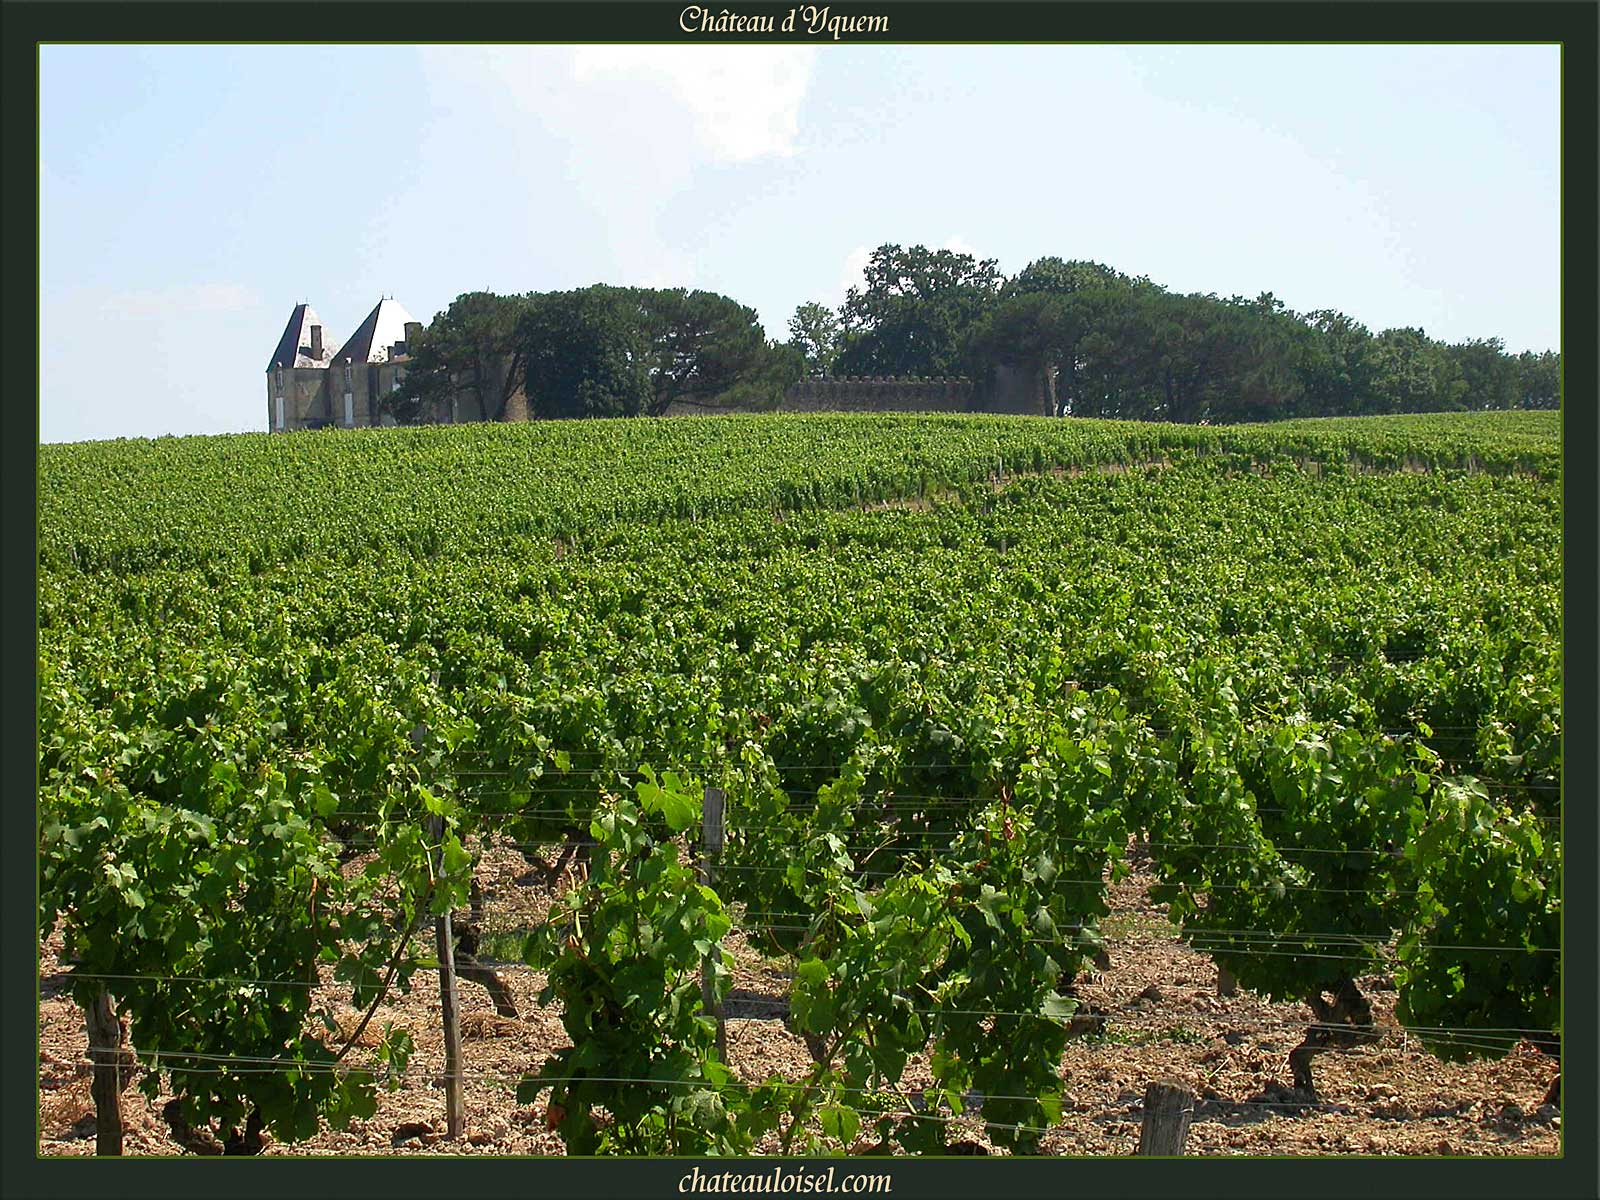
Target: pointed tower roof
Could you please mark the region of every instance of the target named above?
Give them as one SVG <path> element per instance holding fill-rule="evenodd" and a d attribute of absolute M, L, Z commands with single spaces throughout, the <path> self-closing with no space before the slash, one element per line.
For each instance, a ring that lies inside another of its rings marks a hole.
<path fill-rule="evenodd" d="M 386 297 L 373 309 L 346 343 L 331 357 L 340 363 L 347 359 L 354 363 L 379 363 L 388 361 L 392 344 L 405 341 L 405 325 L 415 320 L 398 301 Z"/>
<path fill-rule="evenodd" d="M 295 306 L 267 368 L 269 372 L 278 367 L 327 367 L 332 359 L 329 348 L 334 343 L 323 326 L 321 358 L 314 356 L 312 347 L 311 326 L 322 326 L 322 320 L 306 302 Z"/>

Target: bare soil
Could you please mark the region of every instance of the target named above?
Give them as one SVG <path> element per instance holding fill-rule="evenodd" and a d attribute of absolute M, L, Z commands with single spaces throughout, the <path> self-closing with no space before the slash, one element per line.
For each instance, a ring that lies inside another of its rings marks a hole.
<path fill-rule="evenodd" d="M 1060 1065 L 1066 1098 L 1062 1120 L 1042 1140 L 1045 1154 L 1124 1157 L 1137 1147 L 1144 1089 L 1151 1081 L 1173 1081 L 1194 1090 L 1197 1102 L 1184 1153 L 1196 1155 L 1551 1156 L 1561 1152 L 1561 1116 L 1541 1101 L 1558 1070 L 1554 1061 L 1524 1043 L 1503 1059 L 1460 1064 L 1442 1062 L 1395 1026 L 1393 983 L 1379 976 L 1361 980 L 1382 1036 L 1370 1046 L 1318 1055 L 1314 1067 L 1321 1104 L 1308 1106 L 1290 1087 L 1288 1056 L 1313 1018 L 1305 1004 L 1272 1004 L 1242 988 L 1232 997 L 1218 996 L 1216 966 L 1178 940 L 1162 906 L 1148 901 L 1149 875 L 1138 871 L 1111 889 L 1113 913 L 1106 926 L 1110 968 L 1079 981 L 1079 996 L 1110 1015 L 1104 1030 L 1071 1041 Z M 562 1155 L 563 1143 L 546 1126 L 544 1108 L 516 1103 L 517 1079 L 567 1042 L 558 1011 L 537 1004 L 543 974 L 516 964 L 501 969 L 520 1016 L 500 1018 L 483 986 L 460 983 L 468 1136 L 447 1140 L 437 976 L 422 970 L 408 994 L 391 996 L 379 1007 L 372 1027 L 391 1021 L 410 1030 L 417 1044 L 401 1089 L 381 1095 L 375 1116 L 295 1145 L 268 1144 L 265 1153 L 277 1155 Z M 84 1014 L 72 1001 L 58 933 L 41 944 L 39 1008 L 39 1151 L 46 1156 L 87 1156 L 96 1150 Z M 782 961 L 765 958 L 736 930 L 723 945 L 733 971 L 727 1032 L 730 1062 L 740 1077 L 755 1082 L 773 1074 L 799 1080 L 811 1065 L 804 1043 L 784 1026 L 788 980 Z M 511 848 L 487 849 L 478 874 L 486 892 L 487 936 L 533 926 L 547 913 L 553 893 L 530 879 L 527 859 Z M 126 1155 L 181 1154 L 160 1114 L 166 1093 L 152 1102 L 132 1086 L 123 1095 Z M 958 1120 L 950 1135 L 996 1154 L 981 1125 L 981 1110 Z M 913 1060 L 902 1087 L 907 1092 L 929 1081 L 926 1062 Z M 338 1024 L 348 1034 L 360 1015 L 346 1004 Z"/>

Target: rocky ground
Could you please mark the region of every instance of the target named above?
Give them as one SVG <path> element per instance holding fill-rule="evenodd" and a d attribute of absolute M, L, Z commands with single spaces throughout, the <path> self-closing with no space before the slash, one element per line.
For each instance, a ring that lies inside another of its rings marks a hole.
<path fill-rule="evenodd" d="M 1561 1149 L 1561 1117 L 1542 1101 L 1557 1069 L 1554 1062 L 1524 1043 L 1500 1061 L 1442 1063 L 1394 1025 L 1392 983 L 1380 977 L 1361 980 L 1382 1035 L 1374 1045 L 1318 1056 L 1314 1067 L 1322 1104 L 1309 1107 L 1289 1088 L 1288 1052 L 1299 1043 L 1312 1013 L 1302 1004 L 1271 1004 L 1244 990 L 1219 997 L 1215 965 L 1177 940 L 1162 907 L 1148 902 L 1149 876 L 1138 872 L 1112 887 L 1113 913 L 1107 925 L 1110 966 L 1080 986 L 1080 997 L 1110 1014 L 1104 1030 L 1072 1041 L 1061 1063 L 1067 1101 L 1061 1122 L 1042 1139 L 1046 1154 L 1121 1157 L 1138 1143 L 1144 1088 L 1155 1080 L 1187 1085 L 1197 1097 L 1185 1153 L 1197 1155 L 1556 1155 Z M 503 971 L 520 1016 L 500 1018 L 482 986 L 461 984 L 468 1132 L 463 1140 L 444 1139 L 443 1053 L 434 976 L 421 971 L 411 992 L 384 1002 L 372 1024 L 392 1021 L 411 1030 L 417 1044 L 401 1090 L 382 1094 L 374 1117 L 292 1146 L 272 1143 L 265 1152 L 278 1155 L 561 1155 L 564 1145 L 544 1124 L 544 1109 L 516 1103 L 517 1078 L 566 1042 L 558 1014 L 536 1003 L 543 976 L 523 966 Z M 58 933 L 42 944 L 39 1024 L 40 1152 L 48 1156 L 93 1155 L 96 1141 L 83 1016 L 69 996 Z M 774 1073 L 798 1079 L 810 1065 L 804 1043 L 780 1019 L 789 982 L 779 961 L 765 959 L 735 932 L 724 945 L 734 970 L 728 1037 L 730 1061 L 741 1077 L 755 1081 Z M 528 861 L 512 849 L 487 850 L 479 876 L 486 892 L 489 934 L 528 926 L 547 910 L 551 892 L 529 880 Z M 125 1154 L 170 1155 L 180 1152 L 160 1114 L 165 1095 L 152 1102 L 133 1087 L 124 1094 Z M 990 1149 L 979 1115 L 957 1122 L 974 1149 Z M 905 1083 L 927 1082 L 926 1064 L 913 1062 Z M 340 1028 L 353 1031 L 360 1015 L 347 1007 Z"/>

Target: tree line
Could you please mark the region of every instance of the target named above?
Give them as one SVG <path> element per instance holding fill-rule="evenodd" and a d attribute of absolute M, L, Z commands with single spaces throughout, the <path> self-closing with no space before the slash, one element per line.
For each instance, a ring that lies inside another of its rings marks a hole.
<path fill-rule="evenodd" d="M 502 420 L 511 397 L 522 388 L 533 416 L 542 418 L 660 416 L 676 403 L 715 408 L 774 406 L 805 368 L 802 354 L 789 345 L 767 340 L 755 311 L 725 296 L 702 291 L 595 286 L 570 291 L 511 295 L 477 292 L 461 295 L 424 330 L 399 389 L 388 398 L 387 410 L 403 424 L 423 421 L 456 398 L 471 397 L 487 420 Z"/>
<path fill-rule="evenodd" d="M 499 419 L 519 386 L 536 417 L 661 415 L 675 404 L 717 409 L 775 407 L 797 379 L 860 376 L 969 377 L 984 388 L 1002 368 L 1031 378 L 1055 415 L 1218 423 L 1295 417 L 1559 407 L 1560 355 L 1553 351 L 1508 354 L 1498 337 L 1445 344 L 1415 327 L 1373 331 L 1335 309 L 1295 313 L 1269 292 L 1253 298 L 1178 293 L 1095 262 L 1039 258 L 1008 280 L 991 260 L 953 251 L 886 244 L 871 254 L 861 286 L 851 288 L 837 310 L 815 301 L 800 305 L 789 322 L 787 341 L 768 339 L 753 309 L 705 291 L 597 286 L 569 291 L 508 296 L 479 292 L 461 296 L 426 329 L 389 411 L 402 422 L 426 420 L 432 406 L 469 394 L 487 419 Z"/>

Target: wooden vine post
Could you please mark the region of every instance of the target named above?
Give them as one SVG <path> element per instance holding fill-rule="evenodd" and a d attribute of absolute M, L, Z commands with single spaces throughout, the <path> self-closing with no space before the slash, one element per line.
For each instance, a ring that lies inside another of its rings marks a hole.
<path fill-rule="evenodd" d="M 726 793 L 720 788 L 706 787 L 703 796 L 703 837 L 698 874 L 700 884 L 709 887 L 714 886 L 715 868 L 725 843 Z M 716 1046 L 719 1060 L 727 1062 L 725 1019 L 722 1006 L 716 999 L 715 984 L 716 970 L 721 961 L 720 945 L 714 943 L 702 963 L 701 978 L 702 1001 L 706 1011 L 714 1015 L 716 1022 Z"/>
<path fill-rule="evenodd" d="M 1193 1113 L 1194 1093 L 1178 1085 L 1165 1083 L 1150 1083 L 1144 1095 L 1142 1126 L 1137 1154 L 1141 1156 L 1178 1156 L 1182 1154 Z"/>
<path fill-rule="evenodd" d="M 448 1136 L 453 1139 L 463 1136 L 465 1124 L 464 1099 L 462 1093 L 462 1062 L 457 985 L 454 967 L 454 944 L 450 913 L 447 909 L 434 919 L 436 946 L 440 977 L 440 992 L 445 1052 L 445 1080 Z M 430 814 L 427 823 L 428 833 L 433 846 L 434 868 L 436 875 L 443 871 L 443 849 L 444 817 Z"/>
<path fill-rule="evenodd" d="M 98 987 L 90 1003 L 84 1007 L 90 1059 L 93 1064 L 91 1092 L 95 1107 L 96 1127 L 96 1154 L 100 1156 L 120 1156 L 123 1152 L 123 1124 L 120 1100 L 122 1059 L 121 1026 L 115 1014 L 110 995 L 104 987 Z"/>

